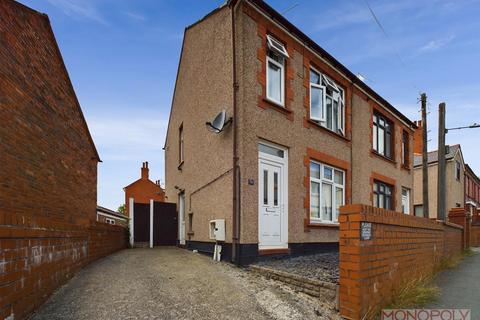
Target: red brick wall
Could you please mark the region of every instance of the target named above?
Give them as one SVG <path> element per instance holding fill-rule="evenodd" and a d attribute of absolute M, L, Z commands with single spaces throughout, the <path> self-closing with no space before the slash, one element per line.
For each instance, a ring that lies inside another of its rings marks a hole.
<path fill-rule="evenodd" d="M 449 223 L 442 224 L 431 220 L 363 205 L 347 205 L 340 209 L 341 213 L 339 218 L 340 224 L 340 314 L 347 319 L 360 319 L 365 316 L 369 318 L 380 308 L 388 304 L 398 288 L 406 282 L 427 273 L 432 273 L 442 260 L 460 253 L 463 249 L 462 242 L 463 227 Z M 362 222 L 370 222 L 372 226 L 372 240 L 360 240 L 360 227 Z"/>
<path fill-rule="evenodd" d="M 480 225 L 472 225 L 471 228 L 471 246 L 474 247 L 480 247 Z"/>
<path fill-rule="evenodd" d="M 0 164 L 0 212 L 13 212 L 29 216 L 41 216 L 70 223 L 88 225 L 90 220 L 96 220 L 97 174 L 98 157 L 55 40 L 47 16 L 36 12 L 10 0 L 0 0 Z"/>
<path fill-rule="evenodd" d="M 81 226 L 58 222 L 43 218 L 31 218 L 14 214 L 1 213 L 0 218 L 0 320 L 12 314 L 17 319 L 23 319 L 45 301 L 54 290 L 73 276 L 80 268 L 97 259 L 121 249 L 126 248 L 126 232 L 124 228 L 100 223 L 94 223 L 90 226 Z"/>
<path fill-rule="evenodd" d="M 69 278 L 82 266 L 100 257 L 125 247 L 125 228 L 96 224 L 97 170 L 98 156 L 50 26 L 48 17 L 11 0 L 0 0 L 0 239 L 0 320 L 14 313 L 16 319 L 22 319 L 44 301 L 52 291 Z"/>

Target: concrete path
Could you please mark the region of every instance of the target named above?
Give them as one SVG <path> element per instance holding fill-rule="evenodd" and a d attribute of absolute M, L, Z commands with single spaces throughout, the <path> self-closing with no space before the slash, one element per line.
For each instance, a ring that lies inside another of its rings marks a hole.
<path fill-rule="evenodd" d="M 34 314 L 33 319 L 76 319 L 238 319 L 337 319 L 336 313 L 318 305 L 318 301 L 303 294 L 294 292 L 272 280 L 267 280 L 226 263 L 215 263 L 209 257 L 174 247 L 164 247 L 152 249 L 130 249 L 119 252 L 87 266 L 65 285 L 55 292 L 44 305 Z"/>
<path fill-rule="evenodd" d="M 426 308 L 445 308 L 468 309 L 472 309 L 472 314 L 471 319 L 474 320 L 480 319 L 480 250 L 474 248 L 475 255 L 466 258 L 455 268 L 445 271 L 438 276 L 435 282 L 441 290 L 441 294 L 436 301 L 424 307 Z"/>

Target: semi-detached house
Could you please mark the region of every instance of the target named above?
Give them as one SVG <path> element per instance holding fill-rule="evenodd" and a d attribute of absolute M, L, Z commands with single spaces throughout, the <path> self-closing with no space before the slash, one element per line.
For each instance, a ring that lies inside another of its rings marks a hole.
<path fill-rule="evenodd" d="M 293 254 L 337 248 L 339 229 L 338 221 L 339 207 L 349 203 L 362 203 L 407 213 L 412 213 L 411 192 L 413 184 L 412 165 L 413 123 L 334 58 L 267 4 L 259 0 L 241 0 L 228 2 L 189 27 L 185 31 L 165 146 L 166 180 L 166 194 L 169 200 L 177 202 L 179 213 L 179 243 L 191 249 L 213 253 L 214 241 L 210 233 L 210 220 L 225 219 L 225 239 L 222 252 L 224 258 L 246 263 L 266 254 Z M 205 124 L 223 109 L 233 121 L 219 133 L 212 133 Z"/>

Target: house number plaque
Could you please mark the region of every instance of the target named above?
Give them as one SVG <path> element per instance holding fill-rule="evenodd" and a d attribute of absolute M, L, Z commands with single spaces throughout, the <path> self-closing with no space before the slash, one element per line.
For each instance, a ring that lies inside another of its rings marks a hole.
<path fill-rule="evenodd" d="M 360 240 L 371 240 L 372 238 L 372 224 L 369 222 L 361 222 L 360 229 Z"/>

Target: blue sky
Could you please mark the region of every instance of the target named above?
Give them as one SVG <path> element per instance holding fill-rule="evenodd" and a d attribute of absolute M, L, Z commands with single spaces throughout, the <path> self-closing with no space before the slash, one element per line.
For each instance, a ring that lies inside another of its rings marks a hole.
<path fill-rule="evenodd" d="M 223 0 L 20 0 L 24 4 L 49 15 L 62 54 L 103 163 L 99 163 L 98 188 L 98 204 L 115 209 L 124 201 L 123 187 L 139 177 L 142 161 L 149 161 L 151 180 L 164 179 L 163 146 L 184 28 L 197 20 L 222 3 Z M 429 104 L 430 149 L 437 149 L 438 102 L 447 102 L 447 128 L 480 122 L 480 18 L 480 0 L 410 0 L 394 1 L 370 0 L 370 4 L 386 31 L 387 37 L 374 22 L 364 0 L 325 1 L 307 0 L 269 0 L 268 3 L 281 12 L 296 6 L 286 13 L 286 17 L 355 73 L 361 73 L 369 85 L 411 119 L 419 119 L 419 91 L 427 92 Z M 447 134 L 447 144 L 461 143 L 465 160 L 480 175 L 480 152 L 477 147 L 480 129 L 459 130 Z"/>

